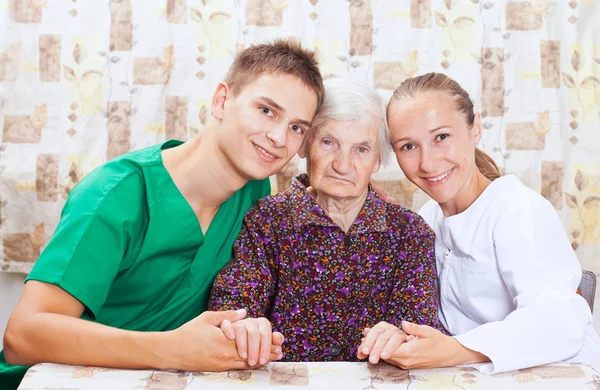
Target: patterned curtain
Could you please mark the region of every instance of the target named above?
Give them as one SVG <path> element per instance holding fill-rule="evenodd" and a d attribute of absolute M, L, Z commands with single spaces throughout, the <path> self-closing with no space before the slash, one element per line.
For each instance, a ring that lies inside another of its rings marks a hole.
<path fill-rule="evenodd" d="M 386 100 L 403 79 L 430 71 L 444 72 L 459 81 L 470 93 L 483 117 L 484 133 L 480 147 L 492 156 L 506 173 L 512 173 L 549 200 L 559 214 L 583 267 L 600 273 L 600 2 L 596 0 L 264 0 L 120 0 L 102 1 L 14 0 L 0 2 L 0 222 L 0 270 L 8 272 L 28 272 L 55 229 L 68 192 L 91 170 L 117 155 L 173 138 L 186 139 L 201 131 L 209 112 L 209 99 L 238 50 L 275 37 L 292 37 L 318 52 L 323 75 L 327 78 L 346 76 L 370 82 Z M 402 203 L 416 210 L 428 199 L 404 178 L 395 161 L 375 176 Z M 276 191 L 288 187 L 291 177 L 304 169 L 304 160 L 294 159 L 284 171 L 272 179 Z"/>

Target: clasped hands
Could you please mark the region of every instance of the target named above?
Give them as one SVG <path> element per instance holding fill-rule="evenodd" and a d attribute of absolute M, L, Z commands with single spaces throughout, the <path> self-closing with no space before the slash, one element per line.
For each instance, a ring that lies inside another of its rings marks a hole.
<path fill-rule="evenodd" d="M 375 364 L 382 360 L 405 369 L 452 365 L 451 359 L 456 341 L 452 338 L 431 327 L 403 321 L 401 329 L 386 322 L 380 322 L 372 328 L 364 328 L 363 337 L 357 353 L 359 360 L 368 358 L 370 363 Z M 230 340 L 235 340 L 237 351 L 240 357 L 246 360 L 251 367 L 265 364 L 271 361 L 279 360 L 283 357 L 281 347 L 285 337 L 280 332 L 273 332 L 269 321 L 264 318 L 246 318 L 235 322 L 224 320 L 221 325 L 221 329 L 226 337 Z"/>
<path fill-rule="evenodd" d="M 279 332 L 273 332 L 270 322 L 265 318 L 246 318 L 247 314 L 245 310 L 224 312 L 206 312 L 178 329 L 175 336 L 178 358 L 174 368 L 193 371 L 219 371 L 233 369 L 245 369 L 254 368 L 282 358 L 282 345 L 285 337 Z M 375 364 L 382 360 L 404 369 L 450 366 L 458 363 L 455 358 L 462 347 L 454 338 L 443 334 L 434 328 L 404 321 L 401 325 L 402 329 L 385 322 L 381 322 L 374 326 L 363 330 L 363 338 L 357 353 L 359 359 L 368 358 L 370 363 Z"/>

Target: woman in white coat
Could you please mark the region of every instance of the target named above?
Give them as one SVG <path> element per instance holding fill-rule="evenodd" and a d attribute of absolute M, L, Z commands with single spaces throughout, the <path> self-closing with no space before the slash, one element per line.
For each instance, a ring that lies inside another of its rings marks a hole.
<path fill-rule="evenodd" d="M 591 311 L 585 300 L 575 293 L 581 278 L 581 267 L 554 209 L 545 198 L 525 186 L 513 175 L 501 176 L 494 161 L 476 147 L 482 132 L 480 115 L 474 112 L 469 95 L 453 80 L 442 74 L 431 73 L 404 81 L 394 93 L 388 105 L 388 119 L 393 146 L 398 162 L 406 177 L 433 199 L 419 211 L 436 233 L 435 247 L 440 291 L 440 320 L 452 336 L 447 336 L 432 328 L 404 322 L 401 330 L 389 324 L 380 324 L 363 332 L 365 336 L 359 350 L 359 357 L 368 357 L 373 364 L 381 359 L 403 368 L 425 368 L 477 363 L 487 363 L 478 367 L 483 373 L 495 373 L 566 360 L 600 365 L 600 340 L 593 326 Z"/>

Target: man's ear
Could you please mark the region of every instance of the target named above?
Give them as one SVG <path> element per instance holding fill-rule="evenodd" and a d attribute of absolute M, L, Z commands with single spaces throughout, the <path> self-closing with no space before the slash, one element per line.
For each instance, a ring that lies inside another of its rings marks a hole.
<path fill-rule="evenodd" d="M 480 140 L 482 135 L 482 131 L 481 118 L 480 113 L 475 113 L 474 118 L 474 120 L 472 130 L 472 135 L 476 145 L 478 144 Z"/>
<path fill-rule="evenodd" d="M 212 99 L 211 104 L 211 112 L 213 117 L 218 120 L 222 120 L 224 115 L 224 108 L 227 98 L 231 96 L 231 91 L 227 83 L 221 82 L 217 87 Z"/>

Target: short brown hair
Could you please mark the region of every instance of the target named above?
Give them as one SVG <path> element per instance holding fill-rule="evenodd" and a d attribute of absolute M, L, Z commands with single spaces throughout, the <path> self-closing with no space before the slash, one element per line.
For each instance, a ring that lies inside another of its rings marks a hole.
<path fill-rule="evenodd" d="M 248 84 L 264 73 L 287 74 L 296 77 L 317 94 L 317 109 L 321 106 L 324 94 L 324 89 L 322 77 L 318 67 L 318 63 L 314 52 L 303 48 L 299 43 L 291 39 L 277 39 L 270 43 L 266 43 L 253 45 L 238 54 L 229 69 L 224 80 L 236 95 Z"/>
<path fill-rule="evenodd" d="M 424 75 L 411 78 L 404 81 L 400 85 L 394 92 L 387 106 L 387 113 L 389 118 L 389 112 L 391 107 L 394 102 L 402 99 L 412 99 L 421 94 L 431 92 L 439 92 L 448 94 L 455 105 L 456 110 L 463 114 L 469 127 L 473 126 L 475 118 L 473 104 L 468 93 L 453 79 L 441 73 L 428 73 Z M 487 178 L 492 181 L 501 176 L 500 170 L 492 158 L 477 147 L 475 150 L 475 163 L 482 174 Z"/>

